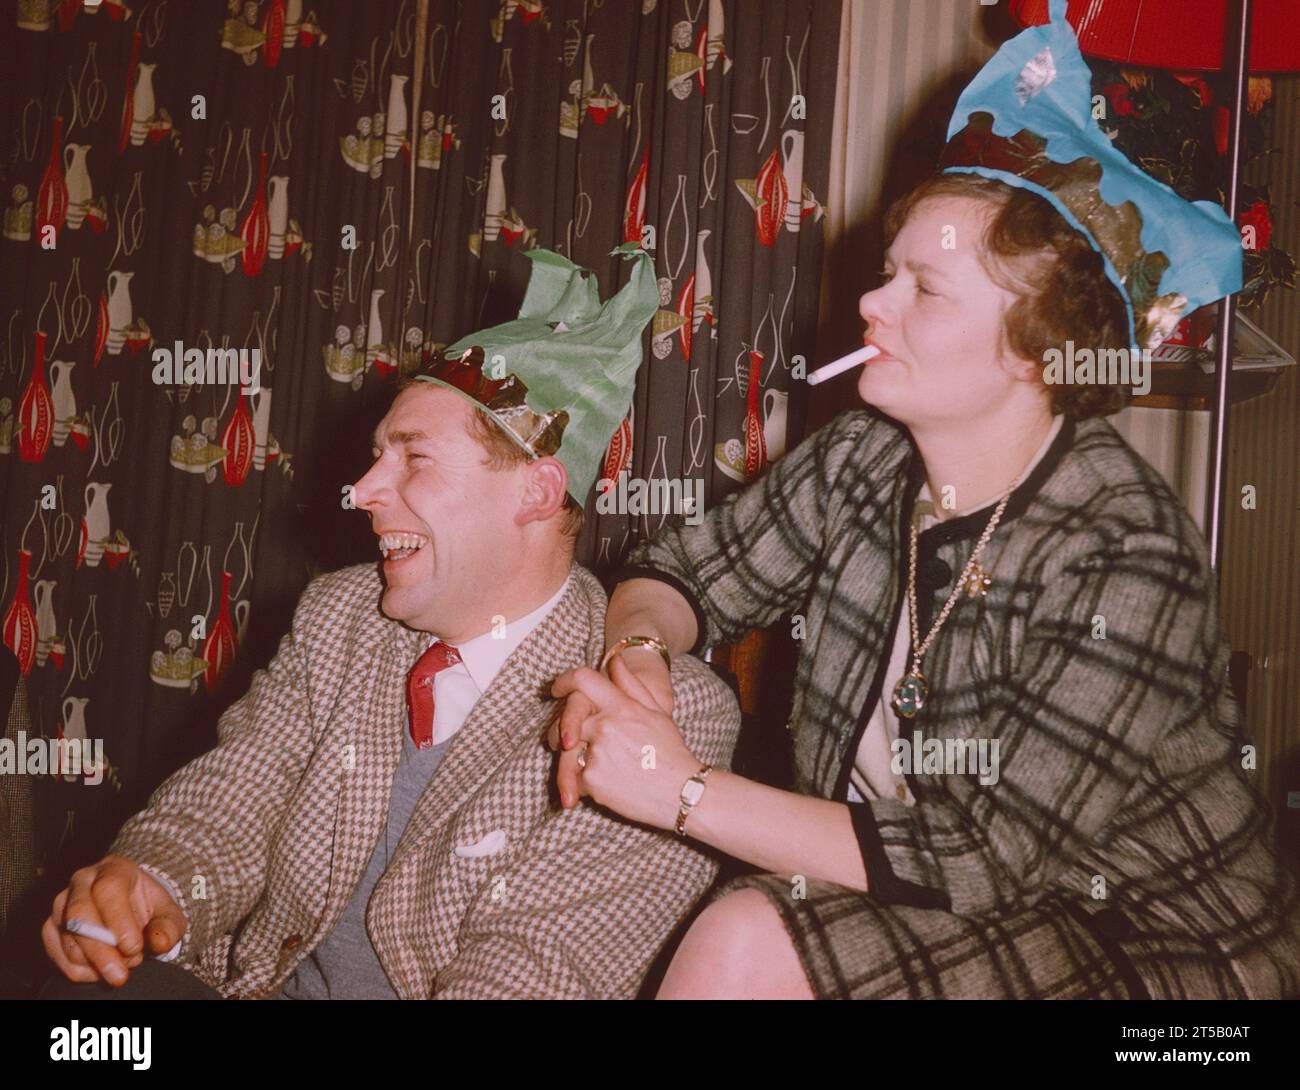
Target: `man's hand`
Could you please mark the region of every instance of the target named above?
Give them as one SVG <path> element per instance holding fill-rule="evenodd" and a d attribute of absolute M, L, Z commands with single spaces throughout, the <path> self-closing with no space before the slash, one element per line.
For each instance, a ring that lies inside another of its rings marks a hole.
<path fill-rule="evenodd" d="M 560 675 L 554 684 L 553 691 L 558 687 L 568 694 L 561 716 L 548 729 L 547 742 L 552 750 L 561 750 L 556 781 L 564 808 L 576 806 L 582 794 L 586 793 L 582 784 L 582 770 L 577 761 L 578 754 L 589 739 L 586 730 L 588 722 L 598 711 L 588 695 L 572 684 L 575 671 L 571 670 Z M 673 695 L 670 669 L 658 653 L 638 649 L 632 653 L 625 652 L 615 656 L 641 684 L 665 715 L 671 716 L 673 708 Z M 613 678 L 608 668 L 605 676 Z"/>
<path fill-rule="evenodd" d="M 41 933 L 45 951 L 57 968 L 72 982 L 106 981 L 115 986 L 122 986 L 128 978 L 128 970 L 141 964 L 146 953 L 164 954 L 184 936 L 188 920 L 166 889 L 132 860 L 110 854 L 98 863 L 74 872 L 67 888 L 57 895 Z M 61 930 L 65 920 L 74 918 L 108 928 L 118 939 L 117 947 Z"/>

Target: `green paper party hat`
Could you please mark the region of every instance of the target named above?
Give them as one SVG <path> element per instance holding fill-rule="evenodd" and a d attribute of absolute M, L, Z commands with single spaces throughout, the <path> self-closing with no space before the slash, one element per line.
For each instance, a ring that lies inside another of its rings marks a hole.
<path fill-rule="evenodd" d="M 636 243 L 627 243 L 610 252 L 637 261 L 627 284 L 602 305 L 595 275 L 552 250 L 536 249 L 524 253 L 533 262 L 528 286 L 517 319 L 468 335 L 432 355 L 414 378 L 452 389 L 480 409 L 533 457 L 553 455 L 566 467 L 570 495 L 585 505 L 611 437 L 629 408 L 642 358 L 642 333 L 658 309 L 659 297 L 650 255 Z"/>

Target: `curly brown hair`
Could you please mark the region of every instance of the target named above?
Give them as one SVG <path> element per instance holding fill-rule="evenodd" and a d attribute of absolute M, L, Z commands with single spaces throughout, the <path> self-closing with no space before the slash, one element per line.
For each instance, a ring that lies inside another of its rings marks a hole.
<path fill-rule="evenodd" d="M 1011 351 L 1025 359 L 1043 361 L 1048 348 L 1062 349 L 1066 341 L 1093 348 L 1127 346 L 1130 340 L 1126 304 L 1105 273 L 1102 258 L 1047 200 L 1028 190 L 972 173 L 935 174 L 889 206 L 884 223 L 886 249 L 915 208 L 925 200 L 962 197 L 976 199 L 992 206 L 980 256 L 991 280 L 1018 297 L 1006 313 L 1003 335 Z M 1132 389 L 1124 384 L 1044 384 L 1050 392 L 1051 412 L 1079 419 L 1113 414 L 1126 406 Z"/>
<path fill-rule="evenodd" d="M 521 446 L 505 435 L 502 429 L 488 420 L 486 413 L 476 410 L 470 414 L 466 428 L 468 435 L 479 443 L 485 453 L 485 464 L 490 470 L 499 471 L 530 463 L 533 459 Z M 560 528 L 562 534 L 576 546 L 585 526 L 585 511 L 583 506 L 568 493 L 561 511 L 562 521 Z M 394 396 L 417 384 L 414 374 L 398 378 Z"/>

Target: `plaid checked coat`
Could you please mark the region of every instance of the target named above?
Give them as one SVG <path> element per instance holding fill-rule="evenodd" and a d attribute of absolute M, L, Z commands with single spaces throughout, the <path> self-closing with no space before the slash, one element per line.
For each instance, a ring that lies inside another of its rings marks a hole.
<path fill-rule="evenodd" d="M 824 996 L 1048 996 L 1267 997 L 1300 992 L 1300 909 L 1296 882 L 1271 848 L 1269 809 L 1243 769 L 1240 714 L 1227 686 L 1228 646 L 1218 624 L 1215 584 L 1200 533 L 1161 479 L 1104 420 L 1066 421 L 1046 454 L 1013 495 L 981 562 L 993 580 L 985 598 L 961 598 L 923 661 L 930 702 L 903 730 L 936 739 L 998 739 L 1001 778 L 982 787 L 976 775 L 909 774 L 914 806 L 892 798 L 849 804 L 868 875 L 868 894 L 810 881 L 805 899 L 795 899 L 786 876 L 754 876 L 738 882 L 762 889 L 783 917 L 815 992 Z M 632 552 L 614 581 L 637 575 L 663 578 L 693 602 L 703 643 L 730 641 L 793 612 L 805 620 L 790 723 L 797 791 L 845 801 L 853 758 L 871 710 L 897 679 L 883 676 L 905 599 L 910 521 L 925 469 L 906 431 L 872 411 L 853 411 L 836 418 L 693 527 L 674 524 Z M 918 545 L 918 628 L 926 633 L 992 514 L 992 506 L 921 532 Z"/>
<path fill-rule="evenodd" d="M 542 738 L 559 704 L 548 695 L 552 679 L 575 664 L 597 665 L 603 653 L 606 597 L 595 576 L 575 564 L 568 590 L 508 659 L 453 739 L 369 901 L 366 925 L 382 964 L 401 998 L 532 997 L 633 997 L 664 941 L 716 878 L 717 863 L 675 835 L 624 822 L 589 803 L 565 812 L 553 800 L 553 757 Z M 359 565 L 317 578 L 307 587 L 274 659 L 219 721 L 217 747 L 176 772 L 124 826 L 110 850 L 155 868 L 179 887 L 188 924 L 178 961 L 227 997 L 269 997 L 334 926 L 361 878 L 382 828 L 407 720 L 404 683 L 428 639 L 379 612 L 380 578 L 375 565 Z M 685 738 L 701 760 L 727 765 L 740 725 L 732 690 L 697 658 L 678 657 L 671 670 Z M 493 855 L 464 858 L 455 851 L 499 830 L 506 832 L 505 848 Z"/>

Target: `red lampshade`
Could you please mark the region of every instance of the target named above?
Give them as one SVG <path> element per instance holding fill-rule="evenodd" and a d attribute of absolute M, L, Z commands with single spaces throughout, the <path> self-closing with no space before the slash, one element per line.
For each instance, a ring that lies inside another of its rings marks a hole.
<path fill-rule="evenodd" d="M 1084 54 L 1132 66 L 1217 71 L 1225 66 L 1224 34 L 1228 16 L 1227 0 L 1068 0 L 1067 14 Z M 1295 0 L 1253 0 L 1251 20 L 1251 71 L 1260 73 L 1300 71 L 1300 4 Z M 1048 22 L 1048 0 L 1011 0 L 1011 16 L 1024 27 Z"/>

